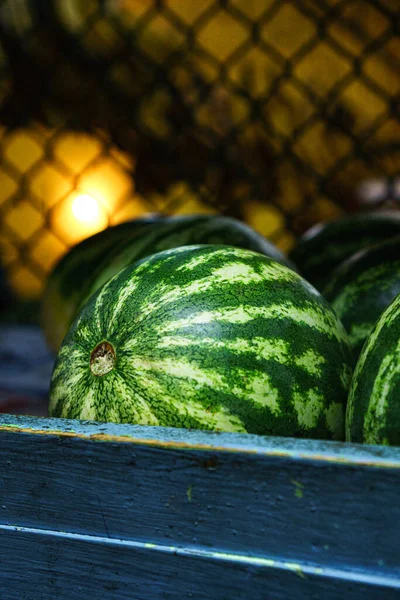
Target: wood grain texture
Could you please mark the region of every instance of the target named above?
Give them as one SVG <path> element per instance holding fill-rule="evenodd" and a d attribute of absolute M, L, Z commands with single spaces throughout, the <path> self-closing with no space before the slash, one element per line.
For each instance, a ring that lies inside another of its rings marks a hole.
<path fill-rule="evenodd" d="M 182 430 L 2 416 L 0 420 L 0 591 L 8 590 L 4 598 L 38 599 L 45 598 L 145 598 L 149 600 L 160 598 L 194 598 L 283 598 L 400 598 L 400 505 L 400 449 L 228 434 L 214 434 Z"/>
<path fill-rule="evenodd" d="M 399 579 L 309 566 L 300 572 L 282 562 L 270 564 L 265 560 L 252 561 L 246 557 L 220 556 L 176 548 L 147 548 L 143 545 L 86 536 L 58 535 L 35 531 L 1 531 L 3 541 L 9 547 L 7 559 L 2 566 L 0 590 L 7 600 L 69 600 L 94 598 L 98 600 L 175 600 L 179 598 L 201 600 L 292 600 L 336 600 L 341 597 L 356 600 L 393 600 L 399 598 L 400 584 Z"/>

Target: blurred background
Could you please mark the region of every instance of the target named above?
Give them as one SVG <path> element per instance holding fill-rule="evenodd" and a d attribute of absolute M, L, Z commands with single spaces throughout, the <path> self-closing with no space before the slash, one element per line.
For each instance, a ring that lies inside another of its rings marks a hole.
<path fill-rule="evenodd" d="M 294 2 L 279 0 L 0 0 L 0 239 L 2 323 L 31 326 L 30 333 L 35 335 L 36 309 L 47 274 L 70 246 L 105 227 L 155 211 L 165 214 L 220 213 L 244 220 L 286 252 L 292 248 L 297 238 L 312 225 L 369 207 L 395 205 L 400 198 L 400 49 L 398 0 L 302 0 Z M 32 340 L 26 344 L 27 355 L 32 355 Z"/>

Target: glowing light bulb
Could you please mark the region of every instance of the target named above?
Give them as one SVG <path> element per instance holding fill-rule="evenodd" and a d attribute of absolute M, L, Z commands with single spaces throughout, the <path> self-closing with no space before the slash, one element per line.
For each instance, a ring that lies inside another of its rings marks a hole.
<path fill-rule="evenodd" d="M 96 221 L 100 215 L 100 209 L 98 201 L 93 197 L 88 194 L 78 194 L 75 198 L 72 204 L 72 212 L 76 219 L 84 223 L 88 223 Z"/>

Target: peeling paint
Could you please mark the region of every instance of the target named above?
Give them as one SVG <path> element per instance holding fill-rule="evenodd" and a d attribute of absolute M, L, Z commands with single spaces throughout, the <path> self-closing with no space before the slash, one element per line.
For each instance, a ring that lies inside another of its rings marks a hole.
<path fill-rule="evenodd" d="M 187 490 L 187 497 L 189 502 L 193 501 L 192 500 L 192 485 L 190 484 Z"/>
<path fill-rule="evenodd" d="M 304 492 L 303 494 L 304 484 L 294 479 L 291 480 L 291 481 L 295 487 L 295 491 L 294 493 L 296 497 L 300 499 L 303 498 Z"/>

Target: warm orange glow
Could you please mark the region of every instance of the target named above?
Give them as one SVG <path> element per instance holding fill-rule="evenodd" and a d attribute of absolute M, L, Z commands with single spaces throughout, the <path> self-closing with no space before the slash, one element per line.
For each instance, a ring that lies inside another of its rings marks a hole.
<path fill-rule="evenodd" d="M 109 220 L 109 214 L 100 198 L 96 198 L 89 194 L 76 191 L 70 194 L 64 201 L 58 203 L 53 211 L 52 218 L 52 226 L 53 230 L 68 246 L 77 243 L 86 237 L 90 236 L 107 227 Z"/>
<path fill-rule="evenodd" d="M 78 194 L 75 198 L 72 203 L 72 212 L 76 219 L 81 222 L 86 223 L 95 222 L 99 218 L 100 214 L 100 209 L 99 202 L 94 198 L 88 194 Z"/>

